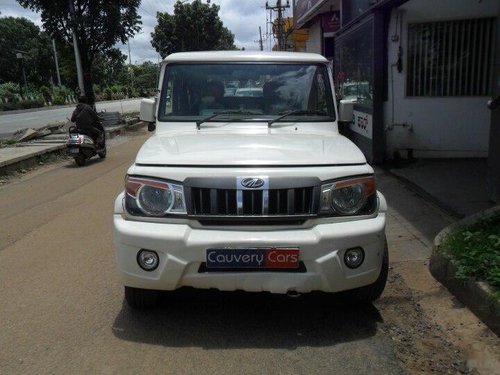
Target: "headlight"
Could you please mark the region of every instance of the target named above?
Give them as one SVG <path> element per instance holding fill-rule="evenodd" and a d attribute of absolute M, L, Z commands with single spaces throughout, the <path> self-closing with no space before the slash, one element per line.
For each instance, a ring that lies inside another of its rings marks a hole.
<path fill-rule="evenodd" d="M 133 215 L 160 217 L 169 214 L 186 214 L 186 208 L 183 189 L 182 185 L 175 184 L 160 180 L 144 178 L 131 177 L 127 176 L 126 181 L 126 205 L 127 211 Z"/>
<path fill-rule="evenodd" d="M 375 181 L 373 177 L 363 177 L 361 178 L 353 178 L 323 185 L 321 196 L 321 213 L 330 213 L 342 215 L 355 215 L 363 212 L 367 205 L 373 206 L 376 190 L 375 185 Z"/>

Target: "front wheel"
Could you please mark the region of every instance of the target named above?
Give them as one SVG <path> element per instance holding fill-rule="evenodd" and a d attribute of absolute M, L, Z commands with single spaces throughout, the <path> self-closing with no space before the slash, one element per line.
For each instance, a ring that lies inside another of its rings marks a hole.
<path fill-rule="evenodd" d="M 79 166 L 84 166 L 86 160 L 84 156 L 80 154 L 81 155 L 78 155 L 74 157 L 75 163 Z"/>
<path fill-rule="evenodd" d="M 104 159 L 106 157 L 107 151 L 105 147 L 104 150 L 98 153 L 98 156 L 102 159 Z"/>
<path fill-rule="evenodd" d="M 152 308 L 158 305 L 160 300 L 160 292 L 156 290 L 141 289 L 137 288 L 129 287 L 125 286 L 125 299 L 130 307 L 136 309 L 145 309 Z"/>
<path fill-rule="evenodd" d="M 367 304 L 371 303 L 380 297 L 385 288 L 386 283 L 387 281 L 389 265 L 389 258 L 387 242 L 386 240 L 384 250 L 381 271 L 376 281 L 372 284 L 362 287 L 346 291 L 341 293 L 342 297 L 346 298 L 347 302 L 353 304 Z"/>

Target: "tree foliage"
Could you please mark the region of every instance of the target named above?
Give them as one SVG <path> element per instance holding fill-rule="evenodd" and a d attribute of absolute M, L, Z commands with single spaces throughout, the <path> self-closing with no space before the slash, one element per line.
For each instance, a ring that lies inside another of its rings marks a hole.
<path fill-rule="evenodd" d="M 140 4 L 140 0 L 53 0 L 17 0 L 20 5 L 40 13 L 44 29 L 50 34 L 69 44 L 73 42 L 72 33 L 73 29 L 77 36 L 77 43 L 80 51 L 84 81 L 85 91 L 90 100 L 94 101 L 92 70 L 92 65 L 98 53 L 106 53 L 119 41 L 125 43 L 127 39 L 139 31 L 141 22 L 137 10 Z M 70 2 L 74 5 L 74 10 L 70 10 Z"/>
<path fill-rule="evenodd" d="M 201 0 L 196 0 L 191 3 L 184 3 L 177 1 L 174 6 L 174 14 L 157 12 L 157 23 L 152 34 L 152 45 L 163 58 L 172 53 L 185 51 L 221 50 L 236 49 L 234 42 L 234 35 L 225 27 L 220 19 L 218 14 L 220 7 L 214 4 L 202 3 Z"/>
<path fill-rule="evenodd" d="M 51 41 L 48 35 L 40 30 L 34 23 L 24 18 L 5 17 L 0 19 L 0 53 L 0 81 L 23 83 L 21 63 L 24 66 L 27 82 L 34 86 L 38 86 L 49 81 L 52 73 L 55 69 L 53 62 Z M 22 60 L 17 58 L 16 53 L 22 53 Z"/>
<path fill-rule="evenodd" d="M 134 87 L 138 92 L 140 96 L 146 96 L 150 93 L 147 91 L 158 87 L 159 66 L 149 61 L 147 61 L 142 64 L 133 66 L 134 82 Z"/>
<path fill-rule="evenodd" d="M 113 84 L 118 82 L 122 83 L 124 74 L 126 76 L 126 71 L 125 62 L 128 56 L 124 54 L 117 48 L 111 48 L 105 53 L 98 53 L 95 59 L 93 66 L 94 76 L 95 82 L 104 87 L 113 85 Z"/>

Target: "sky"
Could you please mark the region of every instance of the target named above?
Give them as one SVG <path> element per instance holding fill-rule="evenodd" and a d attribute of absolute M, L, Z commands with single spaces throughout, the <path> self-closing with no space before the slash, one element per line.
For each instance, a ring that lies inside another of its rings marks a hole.
<path fill-rule="evenodd" d="M 220 5 L 219 16 L 223 23 L 235 36 L 235 45 L 239 48 L 243 47 L 247 50 L 259 50 L 259 25 L 262 29 L 263 39 L 266 32 L 266 24 L 271 21 L 269 11 L 265 7 L 266 0 L 211 0 L 212 4 Z M 133 64 L 140 64 L 147 61 L 159 62 L 159 56 L 150 44 L 151 34 L 156 24 L 156 12 L 164 12 L 173 13 L 173 5 L 176 0 L 142 0 L 139 9 L 139 13 L 142 18 L 142 29 L 130 42 L 131 60 Z M 43 28 L 39 14 L 23 8 L 14 0 L 0 0 L 0 17 L 24 17 L 32 21 L 39 26 Z M 274 40 L 270 37 L 264 43 L 264 50 L 269 50 Z M 120 43 L 116 45 L 128 56 L 128 46 Z M 291 7 L 285 10 L 284 17 L 291 16 Z M 269 5 L 275 5 L 276 1 L 268 0 Z M 276 12 L 271 16 L 276 19 Z"/>

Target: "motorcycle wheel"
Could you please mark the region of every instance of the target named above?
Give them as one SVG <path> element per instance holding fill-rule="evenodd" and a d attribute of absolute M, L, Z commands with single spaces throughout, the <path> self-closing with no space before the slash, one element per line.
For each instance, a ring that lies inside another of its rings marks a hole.
<path fill-rule="evenodd" d="M 84 166 L 85 164 L 86 159 L 85 158 L 83 155 L 78 155 L 74 157 L 75 163 L 79 166 Z"/>

